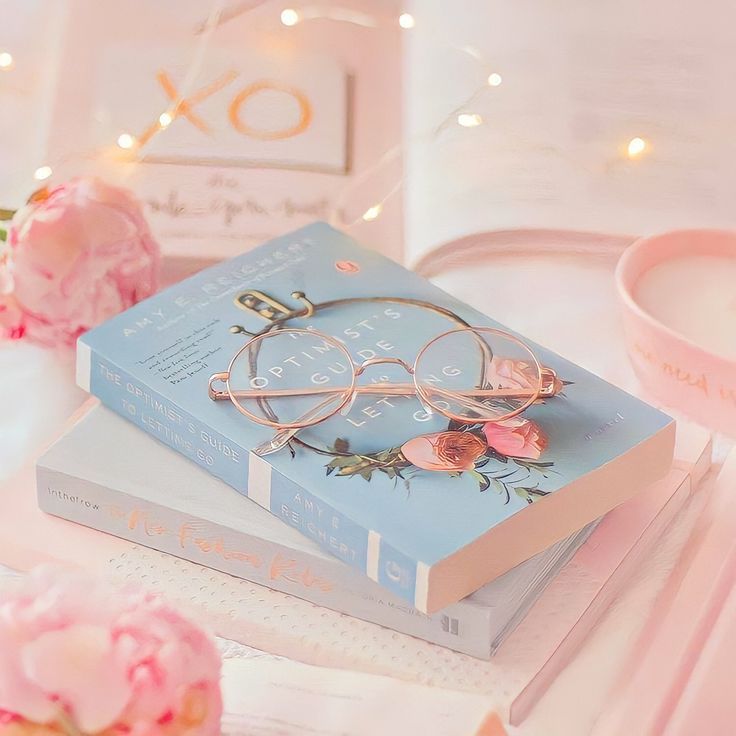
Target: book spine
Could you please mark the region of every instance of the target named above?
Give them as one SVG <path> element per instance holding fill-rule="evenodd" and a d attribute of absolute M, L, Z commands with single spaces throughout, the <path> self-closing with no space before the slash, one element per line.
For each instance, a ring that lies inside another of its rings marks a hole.
<path fill-rule="evenodd" d="M 79 386 L 98 398 L 105 405 L 173 449 L 192 460 L 242 493 L 248 495 L 249 454 L 248 450 L 215 432 L 193 416 L 140 381 L 116 364 L 106 359 L 80 340 L 77 349 L 77 382 Z"/>
<path fill-rule="evenodd" d="M 81 339 L 77 351 L 77 383 L 84 389 L 96 396 L 108 407 L 180 453 L 191 459 L 317 543 L 328 552 L 361 572 L 420 611 L 427 612 L 430 567 L 405 555 L 382 539 L 380 534 L 353 521 L 275 469 L 267 461 L 220 434 L 100 354 Z"/>
<path fill-rule="evenodd" d="M 265 588 L 258 591 L 258 595 L 279 595 L 271 591 L 294 595 L 315 604 L 447 647 L 472 656 L 487 659 L 491 656 L 492 632 L 491 609 L 477 604 L 460 602 L 439 613 L 428 617 L 335 560 L 286 547 L 270 540 L 247 534 L 199 519 L 176 509 L 130 495 L 121 490 L 62 472 L 38 463 L 37 468 L 37 490 L 39 507 L 45 512 L 249 581 Z"/>

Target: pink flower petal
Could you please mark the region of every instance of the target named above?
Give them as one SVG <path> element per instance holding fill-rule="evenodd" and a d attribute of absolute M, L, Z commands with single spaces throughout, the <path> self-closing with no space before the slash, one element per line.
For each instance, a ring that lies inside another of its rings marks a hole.
<path fill-rule="evenodd" d="M 420 436 L 408 440 L 401 448 L 403 454 L 406 459 L 414 465 L 420 468 L 428 470 L 441 470 L 445 469 L 445 465 L 438 460 L 434 446 L 429 436 Z"/>
<path fill-rule="evenodd" d="M 53 702 L 44 691 L 28 679 L 22 669 L 20 658 L 23 642 L 23 631 L 7 622 L 0 622 L 0 702 L 0 711 L 4 710 L 39 723 L 51 722 L 58 714 L 58 705 Z"/>
<path fill-rule="evenodd" d="M 547 444 L 546 435 L 536 423 L 519 417 L 514 417 L 510 419 L 489 423 L 483 426 L 483 431 L 489 446 L 504 456 L 526 459 L 539 459 Z"/>
<path fill-rule="evenodd" d="M 209 636 L 151 594 L 131 589 L 120 590 L 82 574 L 49 567 L 32 572 L 0 601 L 0 712 L 16 713 L 37 723 L 52 722 L 63 708 L 81 733 L 98 733 L 105 728 L 121 736 L 165 733 L 180 736 L 218 736 L 222 704 L 219 686 L 220 658 Z M 193 710 L 187 708 L 193 701 L 199 705 Z"/>
<path fill-rule="evenodd" d="M 132 692 L 125 665 L 116 655 L 109 630 L 101 626 L 80 624 L 42 634 L 33 642 L 25 646 L 22 652 L 23 668 L 28 678 L 49 693 L 54 693 L 68 709 L 76 725 L 84 732 L 95 733 L 111 726 L 118 719 L 131 698 Z"/>
<path fill-rule="evenodd" d="M 0 275 L 0 290 L 12 288 L 14 298 L 25 318 L 23 322 L 27 337 L 43 344 L 62 344 L 73 345 L 78 335 L 155 292 L 158 284 L 159 248 L 153 239 L 138 202 L 126 191 L 95 179 L 76 179 L 56 188 L 16 213 L 10 231 L 11 247 L 8 254 L 11 261 Z M 8 276 L 12 267 L 12 283 Z"/>
<path fill-rule="evenodd" d="M 482 440 L 468 433 L 457 431 L 445 431 L 412 438 L 402 445 L 401 450 L 405 458 L 414 465 L 425 470 L 436 471 L 454 472 L 473 469 L 477 459 L 485 450 Z"/>

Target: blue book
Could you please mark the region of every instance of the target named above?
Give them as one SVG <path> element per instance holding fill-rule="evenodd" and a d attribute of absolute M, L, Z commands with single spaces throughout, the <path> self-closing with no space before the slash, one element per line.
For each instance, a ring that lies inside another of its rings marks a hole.
<path fill-rule="evenodd" d="M 510 331 L 397 264 L 320 222 L 201 272 L 148 299 L 79 338 L 77 381 L 106 405 L 177 450 L 421 611 L 430 614 L 458 601 L 525 560 L 581 529 L 665 474 L 672 463 L 675 424 L 669 417 L 541 346 L 524 340 Z M 249 342 L 251 334 L 265 331 L 266 337 Z M 244 500 L 242 514 L 252 509 Z"/>

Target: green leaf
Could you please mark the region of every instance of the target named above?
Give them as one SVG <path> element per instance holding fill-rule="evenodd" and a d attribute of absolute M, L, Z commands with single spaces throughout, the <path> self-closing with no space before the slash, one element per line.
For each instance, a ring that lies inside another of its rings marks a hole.
<path fill-rule="evenodd" d="M 340 468 L 336 474 L 340 476 L 353 475 L 357 473 L 361 473 L 365 468 L 370 468 L 372 464 L 370 461 L 360 460 L 359 462 L 348 465 Z"/>
<path fill-rule="evenodd" d="M 465 471 L 479 483 L 480 489 L 482 491 L 487 490 L 490 486 L 490 481 L 489 477 L 485 475 L 474 470 Z"/>
<path fill-rule="evenodd" d="M 550 492 L 539 489 L 538 484 L 530 487 L 515 487 L 514 490 L 517 495 L 531 505 L 535 501 L 549 494 Z"/>
<path fill-rule="evenodd" d="M 519 472 L 517 467 L 514 469 L 508 472 L 506 472 L 500 475 L 494 476 L 496 479 L 501 480 L 505 479 Z"/>
<path fill-rule="evenodd" d="M 342 456 L 342 455 L 332 459 L 328 464 L 328 467 L 335 468 L 345 468 L 350 466 L 357 465 L 365 461 L 360 456 L 352 455 Z"/>
<path fill-rule="evenodd" d="M 7 238 L 7 231 L 0 229 L 0 242 L 6 242 Z"/>
<path fill-rule="evenodd" d="M 5 209 L 0 208 L 0 221 L 8 221 L 12 219 L 16 211 L 15 210 Z"/>
<path fill-rule="evenodd" d="M 522 487 L 515 487 L 514 490 L 517 496 L 521 499 L 525 501 L 529 504 L 533 504 L 533 498 L 529 492 L 529 489 Z"/>

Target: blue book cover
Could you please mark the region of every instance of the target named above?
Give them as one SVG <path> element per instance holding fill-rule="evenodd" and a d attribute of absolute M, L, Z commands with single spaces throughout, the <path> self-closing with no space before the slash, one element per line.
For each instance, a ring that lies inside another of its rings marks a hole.
<path fill-rule="evenodd" d="M 79 338 L 77 382 L 118 413 L 211 472 L 344 561 L 428 614 L 457 601 L 526 559 L 575 532 L 666 473 L 672 460 L 675 422 L 657 410 L 538 345 L 525 341 L 519 336 L 393 262 L 323 223 L 316 223 L 181 281 Z M 557 395 L 539 398 L 540 387 Z M 254 332 L 266 335 L 249 343 Z"/>

